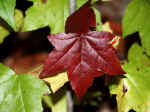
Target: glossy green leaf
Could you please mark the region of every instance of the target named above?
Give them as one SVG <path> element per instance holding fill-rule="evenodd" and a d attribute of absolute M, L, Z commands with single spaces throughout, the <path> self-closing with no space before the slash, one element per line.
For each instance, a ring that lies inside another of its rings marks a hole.
<path fill-rule="evenodd" d="M 0 0 L 0 17 L 4 20 L 16 31 L 17 30 L 14 19 L 14 11 L 16 4 L 16 0 Z"/>
<path fill-rule="evenodd" d="M 150 110 L 150 86 L 150 60 L 144 53 L 144 52 L 143 48 L 142 48 L 136 44 L 134 44 L 130 50 L 129 53 L 129 57 L 128 55 L 129 61 L 123 66 L 124 70 L 128 73 L 125 76 L 127 77 L 123 79 L 122 80 L 120 84 L 117 89 L 112 90 L 113 95 L 114 94 L 117 94 L 118 110 L 120 112 L 127 112 L 132 109 L 136 111 L 137 112 L 149 112 Z"/>
<path fill-rule="evenodd" d="M 64 32 L 64 27 L 66 19 L 69 15 L 69 1 L 67 0 L 46 0 L 45 4 L 44 2 L 43 4 L 42 0 L 29 0 L 33 2 L 33 6 L 30 7 L 26 12 L 25 22 L 23 30 L 25 31 L 34 30 L 48 26 L 51 28 L 51 33 L 54 34 L 52 33 Z"/>
<path fill-rule="evenodd" d="M 150 43 L 149 45 L 150 41 L 150 21 L 149 23 L 150 17 L 150 0 L 132 0 L 131 2 L 126 9 L 123 20 L 123 35 L 124 37 L 130 34 L 137 32 L 139 32 L 141 39 L 142 44 L 145 49 L 146 49 L 148 54 L 150 55 Z"/>
<path fill-rule="evenodd" d="M 42 96 L 43 94 L 48 92 L 48 88 L 43 81 L 30 75 L 15 75 L 15 74 L 12 70 L 1 64 L 0 65 L 0 112 L 42 112 L 42 106 L 41 102 Z"/>

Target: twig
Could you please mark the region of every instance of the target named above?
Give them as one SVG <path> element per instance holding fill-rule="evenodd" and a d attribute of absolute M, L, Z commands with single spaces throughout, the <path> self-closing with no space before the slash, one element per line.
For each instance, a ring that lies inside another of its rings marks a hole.
<path fill-rule="evenodd" d="M 73 112 L 73 100 L 71 95 L 71 91 L 69 90 L 68 89 L 66 94 L 67 98 L 67 112 Z M 76 4 L 76 0 L 69 0 L 70 4 L 69 2 L 70 14 L 70 15 L 75 12 Z"/>
<path fill-rule="evenodd" d="M 76 4 L 76 0 L 69 0 L 70 4 L 69 2 L 70 14 L 70 15 L 75 12 Z"/>
<path fill-rule="evenodd" d="M 69 90 L 68 89 L 66 94 L 67 98 L 67 112 L 73 112 L 73 100 L 71 95 L 71 91 Z"/>

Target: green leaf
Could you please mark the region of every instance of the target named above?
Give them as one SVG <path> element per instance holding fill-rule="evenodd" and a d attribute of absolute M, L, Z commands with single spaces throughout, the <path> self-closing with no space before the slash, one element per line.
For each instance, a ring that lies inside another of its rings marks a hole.
<path fill-rule="evenodd" d="M 10 30 L 7 25 L 8 24 L 6 24 L 2 21 L 0 19 L 0 45 L 2 43 L 6 36 L 7 37 L 10 33 L 11 31 Z M 15 10 L 14 18 L 16 25 L 17 29 L 21 28 L 23 24 L 24 17 L 22 12 L 20 10 L 16 9 Z"/>
<path fill-rule="evenodd" d="M 43 98 L 44 100 L 52 110 L 52 112 L 61 112 L 59 111 L 63 112 L 67 112 L 67 100 L 65 99 L 67 99 L 65 95 L 63 97 L 58 100 L 58 101 L 54 103 L 52 100 L 52 96 L 44 96 Z"/>
<path fill-rule="evenodd" d="M 16 0 L 0 0 L 0 17 L 6 21 L 16 32 L 17 30 L 14 19 L 14 11 L 16 3 Z"/>
<path fill-rule="evenodd" d="M 141 39 L 142 44 L 145 49 L 146 49 L 148 54 L 150 55 L 150 43 L 149 45 L 150 41 L 150 21 L 149 23 L 150 17 L 150 0 L 132 0 L 130 4 L 128 6 L 125 12 L 123 19 L 123 35 L 124 37 L 130 34 L 137 32 L 139 32 Z"/>
<path fill-rule="evenodd" d="M 30 7 L 26 12 L 25 22 L 23 30 L 24 31 L 34 30 L 48 26 L 51 28 L 51 33 L 54 34 L 52 33 L 64 32 L 64 27 L 66 19 L 69 15 L 69 1 L 67 0 L 46 0 L 46 3 L 42 3 L 42 0 L 29 0 L 33 2 L 33 6 Z"/>
<path fill-rule="evenodd" d="M 67 89 L 64 88 L 60 89 L 57 93 L 49 95 L 50 96 L 45 96 L 44 95 L 43 100 L 47 105 L 50 109 L 51 107 L 52 112 L 67 112 L 67 103 L 66 90 Z"/>
<path fill-rule="evenodd" d="M 51 34 L 63 32 L 65 31 L 65 22 L 66 20 L 69 15 L 69 0 L 47 0 L 47 2 L 46 3 L 42 3 L 42 0 L 29 0 L 33 2 L 33 6 L 27 9 L 26 14 L 25 21 L 23 29 L 23 31 L 29 31 L 34 30 L 48 26 L 49 26 L 51 30 Z M 77 9 L 81 6 L 86 2 L 89 0 L 77 0 Z M 98 24 L 101 24 L 100 18 L 100 14 L 98 14 L 98 11 L 95 11 L 97 16 Z M 92 0 L 93 3 L 97 1 L 98 0 Z M 100 29 L 100 27 L 97 28 Z"/>
<path fill-rule="evenodd" d="M 15 13 L 14 17 L 17 29 L 21 28 L 23 25 L 24 19 L 23 12 L 21 10 L 17 9 L 15 9 Z"/>
<path fill-rule="evenodd" d="M 125 76 L 127 77 L 123 79 L 118 87 L 114 90 L 112 90 L 113 95 L 114 94 L 117 94 L 118 110 L 120 112 L 127 112 L 131 109 L 135 110 L 137 112 L 149 112 L 150 110 L 150 87 L 149 89 L 150 81 L 150 60 L 144 53 L 144 52 L 143 48 L 142 48 L 136 44 L 134 44 L 131 49 L 130 48 L 128 59 L 130 60 L 123 66 L 124 70 L 128 73 Z"/>
<path fill-rule="evenodd" d="M 89 0 L 76 0 L 76 9 L 80 8 L 83 4 L 87 2 Z M 91 0 L 92 4 L 98 1 L 99 0 L 92 0 L 92 2 Z"/>
<path fill-rule="evenodd" d="M 1 23 L 0 23 L 0 44 L 3 42 L 4 39 L 5 39 L 5 37 L 7 37 L 9 35 L 9 32 L 8 29 L 5 28 L 5 27 L 3 27 L 3 25 L 1 25 Z M 0 21 L 1 22 L 1 21 Z"/>
<path fill-rule="evenodd" d="M 15 74 L 12 70 L 1 64 L 0 65 L 0 112 L 42 112 L 42 108 L 41 99 L 43 94 L 47 92 L 48 92 L 48 88 L 43 81 L 30 75 L 15 75 Z"/>
<path fill-rule="evenodd" d="M 102 27 L 101 15 L 99 11 L 94 7 L 93 8 L 93 9 L 96 15 L 96 30 L 98 31 L 102 31 L 103 28 Z"/>

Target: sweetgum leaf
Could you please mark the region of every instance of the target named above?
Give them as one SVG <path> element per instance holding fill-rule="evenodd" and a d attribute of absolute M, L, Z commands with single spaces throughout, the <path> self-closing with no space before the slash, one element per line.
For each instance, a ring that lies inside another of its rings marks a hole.
<path fill-rule="evenodd" d="M 55 48 L 49 55 L 44 65 L 44 68 L 40 75 L 40 78 L 42 78 L 54 75 L 60 72 L 67 71 L 69 80 L 70 80 L 73 90 L 75 91 L 79 98 L 81 98 L 92 83 L 94 78 L 95 77 L 100 76 L 104 74 L 115 75 L 119 74 L 123 74 L 124 72 L 122 69 L 115 53 L 115 49 L 112 47 L 111 42 L 115 36 L 115 35 L 112 34 L 107 32 L 98 32 L 94 31 L 89 33 L 90 27 L 95 27 L 96 23 L 96 18 L 93 9 L 91 8 L 91 4 L 89 0 L 88 2 L 83 5 L 79 10 L 74 13 L 69 17 L 68 18 L 66 22 L 66 32 L 69 34 L 63 33 L 55 34 L 49 36 L 49 40 Z"/>
<path fill-rule="evenodd" d="M 48 92 L 48 88 L 44 83 L 44 82 L 39 79 L 34 77 L 30 75 L 16 75 L 12 70 L 1 64 L 0 65 L 0 112 L 42 112 L 42 106 L 41 102 L 42 96 L 43 94 Z"/>
<path fill-rule="evenodd" d="M 96 17 L 94 12 L 92 8 L 91 7 L 90 1 L 87 2 L 78 10 L 70 16 L 68 17 L 66 22 L 65 29 L 66 33 L 85 33 L 89 32 L 91 26 L 92 29 L 92 27 L 96 27 Z"/>
<path fill-rule="evenodd" d="M 148 54 L 150 55 L 150 38 L 149 40 L 150 36 L 150 21 L 149 23 L 150 17 L 150 0 L 132 0 L 130 4 L 128 6 L 125 12 L 125 14 L 123 18 L 123 35 L 124 37 L 130 34 L 137 32 L 139 32 L 139 33 L 141 37 L 142 46 L 146 49 Z"/>
<path fill-rule="evenodd" d="M 16 0 L 0 0 L 0 17 L 6 21 L 15 31 L 17 30 L 16 25 L 14 19 L 14 11 L 16 4 Z"/>
<path fill-rule="evenodd" d="M 72 87 L 75 91 L 79 98 L 81 98 L 86 91 L 88 87 L 92 84 L 94 77 L 100 76 L 104 74 L 112 75 L 123 74 L 124 72 L 122 69 L 115 53 L 115 49 L 108 43 L 115 37 L 113 34 L 106 32 L 100 32 L 92 31 L 94 32 L 89 32 L 85 34 L 70 33 L 68 34 L 62 33 L 49 36 L 49 40 L 53 45 L 55 48 L 49 55 L 44 65 L 44 68 L 40 75 L 41 78 L 47 77 L 55 74 L 62 71 L 67 70 L 69 79 L 71 82 Z"/>
<path fill-rule="evenodd" d="M 102 29 L 101 16 L 99 11 L 94 7 L 91 8 L 91 4 L 90 1 L 86 2 L 86 3 L 84 2 L 88 0 L 82 0 L 79 2 L 79 0 L 77 0 L 77 7 L 79 3 L 80 5 L 81 4 L 85 3 L 80 9 L 73 14 L 69 17 L 68 18 L 66 22 L 65 29 L 66 29 L 66 33 L 85 33 L 89 31 L 91 27 L 92 28 L 96 28 L 97 31 L 101 31 Z M 81 22 L 80 24 L 78 23 Z"/>
<path fill-rule="evenodd" d="M 98 1 L 99 0 L 91 0 L 92 10 L 93 8 L 96 18 L 96 31 L 102 31 L 102 26 L 101 15 L 99 11 L 97 11 L 99 10 L 94 7 L 93 6 L 94 3 Z M 88 1 L 89 0 L 76 0 L 76 9 L 78 9 Z"/>
<path fill-rule="evenodd" d="M 150 60 L 144 53 L 144 49 L 139 46 L 138 44 L 134 44 L 131 48 L 129 52 L 129 56 L 128 57 L 129 61 L 123 66 L 124 70 L 126 70 L 127 74 L 125 76 L 127 77 L 123 79 L 118 87 L 112 91 L 113 94 L 117 94 L 118 110 L 120 112 L 129 112 L 130 109 L 132 109 L 136 111 L 137 112 L 149 112 L 150 108 L 150 88 L 149 89 L 150 81 Z"/>

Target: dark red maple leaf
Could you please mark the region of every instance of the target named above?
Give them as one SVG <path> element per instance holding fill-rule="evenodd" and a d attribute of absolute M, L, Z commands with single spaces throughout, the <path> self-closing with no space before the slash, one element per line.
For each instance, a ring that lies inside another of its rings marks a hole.
<path fill-rule="evenodd" d="M 122 74 L 124 73 L 120 65 L 120 63 L 115 53 L 115 49 L 109 44 L 112 39 L 116 36 L 112 34 L 107 32 L 97 32 L 95 31 L 84 34 L 79 35 L 81 34 L 72 33 L 66 34 L 64 33 L 56 34 L 49 36 L 49 40 L 53 45 L 56 48 L 49 54 L 48 58 L 45 63 L 44 68 L 41 74 L 40 75 L 41 78 L 50 76 L 63 71 L 67 71 L 72 87 L 75 91 L 77 94 L 79 98 L 84 94 L 87 88 L 91 85 L 94 78 L 95 77 L 103 75 L 104 73 L 110 75 Z"/>
<path fill-rule="evenodd" d="M 115 49 L 112 47 L 111 42 L 115 36 L 115 35 L 112 34 L 108 32 L 96 32 L 98 31 L 89 32 L 89 27 L 91 27 L 95 26 L 96 21 L 95 17 L 89 16 L 89 18 L 85 15 L 83 14 L 94 15 L 93 11 L 90 7 L 90 1 L 81 7 L 77 12 L 76 12 L 69 17 L 66 23 L 66 32 L 69 34 L 63 33 L 55 34 L 48 37 L 49 40 L 55 48 L 49 55 L 44 65 L 43 71 L 41 72 L 40 77 L 41 78 L 48 77 L 60 72 L 67 71 L 70 82 L 73 89 L 76 93 L 78 96 L 78 98 L 81 98 L 92 83 L 94 78 L 100 76 L 104 74 L 111 75 L 109 76 L 115 75 L 124 74 L 124 72 L 121 67 L 118 58 L 117 58 Z M 81 27 L 79 31 L 77 28 L 78 28 L 77 26 Z M 79 22 L 78 20 L 83 20 Z"/>

